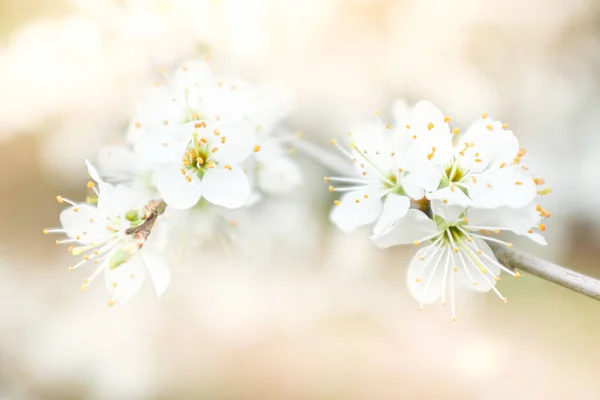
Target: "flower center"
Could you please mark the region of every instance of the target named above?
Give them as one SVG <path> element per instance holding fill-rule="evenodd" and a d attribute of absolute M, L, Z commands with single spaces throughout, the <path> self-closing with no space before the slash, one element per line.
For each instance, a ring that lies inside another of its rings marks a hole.
<path fill-rule="evenodd" d="M 196 173 L 199 178 L 202 178 L 208 168 L 214 168 L 216 164 L 213 158 L 214 153 L 218 151 L 218 147 L 211 148 L 210 145 L 205 137 L 199 137 L 195 132 L 190 142 L 187 147 L 182 159 L 182 173 L 187 176 L 187 172 Z"/>

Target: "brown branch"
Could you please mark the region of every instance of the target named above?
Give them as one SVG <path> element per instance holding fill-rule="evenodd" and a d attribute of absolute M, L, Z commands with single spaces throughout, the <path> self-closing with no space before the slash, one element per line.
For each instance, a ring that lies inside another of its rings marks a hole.
<path fill-rule="evenodd" d="M 150 234 L 158 216 L 162 214 L 165 210 L 167 205 L 164 201 L 160 200 L 153 200 L 146 205 L 145 208 L 148 215 L 142 224 L 135 227 L 128 228 L 125 232 L 128 235 L 132 235 L 138 242 L 140 248 L 144 244 Z"/>
<path fill-rule="evenodd" d="M 528 273 L 594 299 L 600 301 L 600 280 L 578 273 L 563 267 L 514 250 L 510 249 L 505 246 L 490 243 L 490 246 L 500 262 L 508 268 L 520 270 Z"/>

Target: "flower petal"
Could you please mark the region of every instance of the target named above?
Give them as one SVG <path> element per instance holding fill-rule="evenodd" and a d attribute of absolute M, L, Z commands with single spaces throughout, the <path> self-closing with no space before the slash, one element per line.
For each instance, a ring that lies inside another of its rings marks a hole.
<path fill-rule="evenodd" d="M 236 166 L 231 166 L 231 170 L 223 168 L 216 168 L 211 170 L 206 173 L 202 181 L 203 187 L 203 195 L 206 200 L 214 204 L 233 209 L 243 206 L 250 194 L 250 185 L 248 179 L 242 169 Z"/>
<path fill-rule="evenodd" d="M 169 286 L 171 277 L 169 268 L 164 259 L 143 250 L 140 254 L 156 291 L 156 295 L 160 297 Z"/>
<path fill-rule="evenodd" d="M 333 207 L 330 213 L 330 219 L 332 223 L 341 230 L 345 232 L 350 232 L 361 226 L 374 222 L 380 214 L 382 209 L 382 202 L 380 196 L 381 189 L 373 186 L 363 188 L 348 192 L 341 196 L 339 205 Z"/>
<path fill-rule="evenodd" d="M 195 174 L 189 174 L 191 181 L 188 181 L 182 173 L 177 165 L 168 165 L 163 171 L 158 174 L 157 181 L 157 186 L 164 201 L 171 207 L 177 209 L 188 209 L 192 207 L 198 202 L 202 195 L 203 189 L 203 184 Z"/>
<path fill-rule="evenodd" d="M 433 303 L 441 297 L 443 290 L 444 275 L 446 271 L 446 266 L 448 258 L 448 250 L 439 251 L 431 257 L 425 257 L 427 252 L 432 254 L 430 245 L 419 250 L 412 259 L 409 265 L 407 273 L 407 284 L 411 295 L 417 299 L 420 303 L 429 304 Z"/>
<path fill-rule="evenodd" d="M 471 199 L 465 194 L 461 188 L 454 184 L 449 184 L 451 185 L 441 189 L 433 192 L 427 195 L 428 199 L 432 200 L 437 200 L 444 204 L 452 205 L 464 208 L 469 206 L 471 203 Z"/>
<path fill-rule="evenodd" d="M 505 168 L 489 170 L 475 176 L 476 180 L 469 179 L 463 184 L 467 189 L 472 202 L 473 207 L 482 208 L 493 208 L 503 206 L 507 206 L 517 208 L 522 207 L 532 202 L 537 194 L 536 184 L 532 178 L 516 170 Z"/>
<path fill-rule="evenodd" d="M 236 164 L 240 163 L 248 158 L 254 151 L 257 139 L 254 127 L 250 124 L 241 120 L 226 120 L 218 122 L 208 123 L 207 128 L 211 134 L 212 140 L 215 141 L 215 145 L 219 150 L 214 155 L 215 160 L 223 163 Z M 217 136 L 213 135 L 216 131 L 220 134 Z"/>
<path fill-rule="evenodd" d="M 145 279 L 145 269 L 141 257 L 134 255 L 129 261 L 113 269 L 106 268 L 105 273 L 105 283 L 108 291 L 113 296 L 114 300 L 122 305 L 126 304 L 140 289 Z"/>
<path fill-rule="evenodd" d="M 425 214 L 418 210 L 410 209 L 404 217 L 400 219 L 392 229 L 387 233 L 381 236 L 373 235 L 371 238 L 376 246 L 380 248 L 386 248 L 392 246 L 412 243 L 425 237 L 433 234 L 437 232 L 437 225 Z"/>
<path fill-rule="evenodd" d="M 288 157 L 281 156 L 277 157 L 272 157 L 260 163 L 260 166 L 257 167 L 258 182 L 262 190 L 271 194 L 280 194 L 288 192 L 302 183 L 302 176 L 299 167 Z"/>
<path fill-rule="evenodd" d="M 408 197 L 394 194 L 390 194 L 386 196 L 381 214 L 373 230 L 375 236 L 381 236 L 389 232 L 401 218 L 405 216 L 410 207 L 410 200 Z"/>
<path fill-rule="evenodd" d="M 106 228 L 107 221 L 101 213 L 95 208 L 86 204 L 82 204 L 75 207 L 70 207 L 62 211 L 60 215 L 60 221 L 62 226 L 66 231 L 67 236 L 80 242 L 86 244 L 102 240 L 112 234 Z"/>

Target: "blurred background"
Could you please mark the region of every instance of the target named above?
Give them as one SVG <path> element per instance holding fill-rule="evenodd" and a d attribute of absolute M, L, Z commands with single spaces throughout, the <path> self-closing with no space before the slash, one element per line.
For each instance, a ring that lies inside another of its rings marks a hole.
<path fill-rule="evenodd" d="M 244 251 L 225 252 L 207 246 L 191 261 L 172 266 L 172 285 L 159 301 L 148 285 L 125 307 L 107 307 L 105 289 L 100 281 L 84 294 L 78 289 L 83 275 L 66 271 L 72 257 L 41 231 L 58 223 L 57 194 L 84 200 L 86 176 L 83 159 L 94 158 L 100 146 L 122 143 L 133 100 L 163 67 L 175 65 L 193 55 L 209 53 L 214 66 L 254 81 L 287 85 L 296 94 L 297 108 L 285 122 L 286 128 L 303 131 L 307 140 L 324 147 L 331 137 L 343 137 L 352 125 L 380 110 L 387 117 L 393 99 L 432 100 L 461 127 L 484 112 L 508 123 L 535 158 L 553 190 L 546 208 L 554 214 L 548 222 L 548 248 L 520 242 L 519 248 L 593 276 L 600 277 L 600 189 L 600 3 L 592 1 L 370 0 L 0 0 L 0 219 L 4 225 L 0 239 L 0 399 L 370 399 L 433 398 L 488 399 L 513 398 L 597 398 L 600 388 L 597 377 L 600 352 L 600 304 L 531 276 L 500 281 L 499 288 L 510 300 L 504 304 L 492 294 L 462 293 L 458 300 L 458 322 L 452 323 L 449 309 L 434 305 L 420 312 L 406 289 L 405 267 L 414 249 L 378 250 L 369 242 L 367 230 L 345 235 L 330 227 L 327 215 L 333 200 L 322 181 L 327 172 L 299 150 L 295 156 L 305 174 L 302 190 L 272 199 L 237 217 L 236 237 Z"/>

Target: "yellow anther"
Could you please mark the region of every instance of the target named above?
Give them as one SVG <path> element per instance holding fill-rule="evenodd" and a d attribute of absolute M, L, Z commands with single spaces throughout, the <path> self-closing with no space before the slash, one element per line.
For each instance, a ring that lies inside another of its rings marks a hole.
<path fill-rule="evenodd" d="M 135 127 L 139 129 L 140 127 L 141 129 L 142 125 L 140 122 L 136 122 L 135 125 Z"/>
<path fill-rule="evenodd" d="M 47 229 L 43 229 L 43 234 L 46 235 L 49 233 Z"/>
<path fill-rule="evenodd" d="M 551 193 L 552 191 L 553 190 L 549 187 L 547 188 L 542 190 L 538 190 L 537 192 L 538 194 L 544 196 L 542 195 L 547 195 Z"/>
<path fill-rule="evenodd" d="M 91 181 L 88 181 L 87 183 L 87 187 L 91 189 L 92 188 L 95 186 L 95 182 Z"/>
<path fill-rule="evenodd" d="M 515 278 L 520 278 L 521 276 L 520 272 L 517 271 L 515 274 Z"/>
<path fill-rule="evenodd" d="M 219 136 L 220 135 L 220 131 L 218 129 L 214 129 L 213 133 L 215 136 Z"/>
<path fill-rule="evenodd" d="M 539 224 L 538 228 L 539 228 L 541 232 L 542 230 L 542 232 L 546 230 L 546 228 L 544 224 Z"/>
<path fill-rule="evenodd" d="M 404 171 L 403 168 L 398 168 L 398 172 L 401 173 Z"/>
<path fill-rule="evenodd" d="M 500 232 L 500 230 L 498 229 L 494 229 L 493 232 L 495 234 L 499 234 Z"/>
<path fill-rule="evenodd" d="M 421 243 L 417 240 L 416 240 L 413 242 L 415 246 L 419 246 L 420 244 Z"/>
<path fill-rule="evenodd" d="M 115 305 L 115 301 L 112 299 L 111 298 L 108 302 L 108 306 L 111 307 L 113 307 Z"/>
<path fill-rule="evenodd" d="M 188 183 L 189 181 L 190 183 L 192 182 L 192 178 L 188 175 L 185 176 L 185 177 Z"/>
<path fill-rule="evenodd" d="M 355 199 L 356 204 L 357 203 L 360 203 L 360 199 L 356 198 L 358 199 Z"/>
<path fill-rule="evenodd" d="M 428 130 L 432 130 L 434 128 L 434 124 L 430 122 L 427 126 Z"/>
<path fill-rule="evenodd" d="M 420 283 L 421 279 L 420 278 L 416 278 L 415 282 L 416 281 L 418 283 Z"/>
<path fill-rule="evenodd" d="M 543 185 L 545 183 L 545 179 L 541 178 L 534 178 L 534 181 L 536 185 Z"/>
<path fill-rule="evenodd" d="M 525 148 L 521 148 L 517 154 L 517 157 L 521 157 L 525 156 L 526 152 L 527 152 Z"/>
<path fill-rule="evenodd" d="M 366 193 L 363 197 L 366 199 L 368 199 L 369 198 L 367 194 Z"/>
<path fill-rule="evenodd" d="M 73 210 L 74 212 L 78 212 L 79 210 L 79 208 L 78 207 L 74 207 Z"/>
<path fill-rule="evenodd" d="M 460 129 L 458 127 L 454 127 L 452 130 L 452 132 L 455 136 L 456 135 L 460 133 Z"/>
<path fill-rule="evenodd" d="M 499 167 L 502 168 L 504 168 L 506 165 L 506 163 L 502 162 L 504 163 L 501 163 Z"/>
<path fill-rule="evenodd" d="M 503 123 L 501 127 L 502 127 L 503 130 L 506 130 L 508 128 L 508 124 L 507 123 Z"/>
<path fill-rule="evenodd" d="M 378 116 L 380 115 L 380 111 L 379 110 L 374 113 Z"/>
<path fill-rule="evenodd" d="M 522 182 L 520 181 L 515 181 L 515 185 L 522 185 Z"/>
<path fill-rule="evenodd" d="M 211 152 L 215 153 L 216 152 L 220 149 L 217 147 L 213 147 L 211 150 Z"/>
<path fill-rule="evenodd" d="M 199 139 L 201 140 L 200 141 L 205 144 L 207 143 L 207 139 L 203 137 Z"/>
<path fill-rule="evenodd" d="M 130 273 L 130 278 L 133 279 L 137 276 L 136 275 L 132 273 L 131 275 Z"/>
<path fill-rule="evenodd" d="M 453 249 L 456 254 L 457 252 L 458 254 L 459 250 L 457 247 L 453 247 L 455 248 Z"/>
<path fill-rule="evenodd" d="M 232 168 L 230 165 L 229 165 L 225 165 L 224 168 L 230 170 L 231 172 Z"/>
<path fill-rule="evenodd" d="M 475 176 L 472 176 L 472 181 L 473 183 L 477 183 L 477 180 Z"/>
<path fill-rule="evenodd" d="M 112 285 L 112 287 L 116 288 L 118 285 L 118 283 L 117 282 L 113 282 Z"/>
<path fill-rule="evenodd" d="M 409 124 L 407 124 L 405 125 L 406 129 L 411 129 L 411 125 Z"/>
<path fill-rule="evenodd" d="M 86 261 L 89 261 L 90 259 L 89 255 L 86 255 L 82 258 Z"/>
<path fill-rule="evenodd" d="M 335 206 L 339 206 L 340 205 L 340 201 L 339 200 L 335 200 L 334 203 Z"/>
<path fill-rule="evenodd" d="M 529 234 L 533 233 L 533 231 L 534 230 L 530 229 L 527 231 Z"/>
<path fill-rule="evenodd" d="M 481 163 L 482 161 L 482 159 L 478 158 L 477 157 L 474 161 L 478 163 Z"/>
<path fill-rule="evenodd" d="M 413 135 L 413 139 L 417 139 L 417 135 Z"/>
<path fill-rule="evenodd" d="M 474 280 L 473 285 L 477 286 L 479 284 L 477 283 L 479 282 L 475 281 Z"/>
<path fill-rule="evenodd" d="M 259 152 L 261 148 L 259 145 L 255 145 L 254 148 L 254 152 Z"/>
<path fill-rule="evenodd" d="M 447 199 L 443 199 L 443 203 L 446 204 L 447 204 L 448 200 L 447 202 Z"/>
<path fill-rule="evenodd" d="M 493 129 L 493 125 L 487 125 L 486 128 L 490 131 L 494 130 Z"/>
<path fill-rule="evenodd" d="M 336 145 L 337 143 L 338 142 L 334 139 L 331 139 L 330 142 L 331 145 Z"/>
<path fill-rule="evenodd" d="M 81 290 L 82 292 L 86 292 L 88 287 L 87 288 L 87 283 L 86 285 L 85 283 L 81 285 Z"/>
<path fill-rule="evenodd" d="M 458 272 L 458 268 L 456 265 L 453 269 L 454 272 Z"/>
<path fill-rule="evenodd" d="M 391 125 L 390 124 L 386 124 L 386 129 L 390 130 L 391 129 Z"/>
<path fill-rule="evenodd" d="M 423 256 L 421 256 L 420 259 L 422 261 L 424 261 L 425 257 Z"/>
<path fill-rule="evenodd" d="M 367 171 L 363 171 L 362 174 L 364 176 L 368 175 L 367 174 Z"/>
<path fill-rule="evenodd" d="M 507 243 L 507 247 L 510 248 L 514 247 L 513 246 L 513 244 L 511 243 Z"/>
<path fill-rule="evenodd" d="M 326 176 L 324 178 L 325 182 L 330 182 L 330 178 Z"/>
<path fill-rule="evenodd" d="M 63 199 L 61 196 L 56 196 L 56 201 L 60 204 L 62 204 L 64 200 Z"/>
<path fill-rule="evenodd" d="M 69 272 L 75 271 L 73 270 L 76 269 L 72 266 L 69 266 Z"/>
<path fill-rule="evenodd" d="M 450 122 L 451 118 L 447 116 L 444 117 L 444 122 L 446 123 Z"/>
<path fill-rule="evenodd" d="M 225 144 L 226 140 L 226 138 L 227 137 L 223 136 L 221 138 L 221 143 L 224 144 Z"/>
<path fill-rule="evenodd" d="M 329 190 L 330 192 L 334 192 L 335 190 L 336 189 L 332 186 L 329 186 Z"/>
<path fill-rule="evenodd" d="M 488 118 L 488 114 L 487 113 L 483 113 L 481 116 L 483 120 L 484 119 Z"/>
<path fill-rule="evenodd" d="M 502 299 L 506 305 L 507 301 L 508 303 L 508 298 L 507 297 L 503 297 Z"/>

